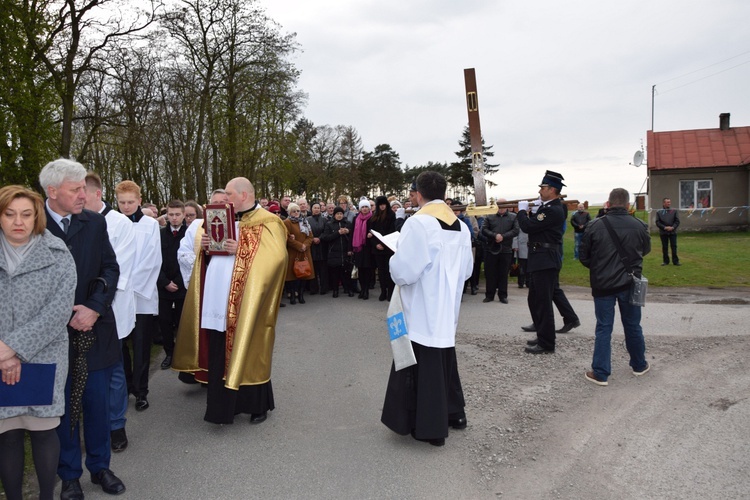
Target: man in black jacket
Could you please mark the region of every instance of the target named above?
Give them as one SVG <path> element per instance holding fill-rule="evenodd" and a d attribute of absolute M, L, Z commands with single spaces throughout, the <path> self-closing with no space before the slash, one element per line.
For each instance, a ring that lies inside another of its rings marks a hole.
<path fill-rule="evenodd" d="M 591 371 L 585 373 L 586 379 L 600 386 L 608 385 L 607 379 L 611 373 L 611 336 L 614 320 L 615 304 L 618 303 L 625 334 L 626 347 L 630 355 L 630 365 L 635 376 L 644 375 L 650 367 L 645 358 L 645 342 L 640 324 L 642 308 L 629 304 L 629 296 L 632 278 L 621 259 L 618 247 L 606 225 L 608 221 L 633 273 L 640 278 L 642 271 L 643 258 L 651 249 L 650 237 L 646 224 L 628 214 L 629 193 L 625 189 L 617 188 L 610 193 L 609 200 L 610 207 L 606 216 L 594 220 L 587 227 L 580 249 L 580 262 L 590 270 L 590 282 L 594 299 L 596 320 L 595 344 Z"/>
<path fill-rule="evenodd" d="M 179 323 L 186 294 L 186 289 L 180 269 L 177 254 L 182 239 L 186 233 L 187 227 L 183 223 L 185 216 L 185 204 L 179 200 L 173 200 L 168 203 L 167 210 L 167 225 L 160 230 L 162 263 L 157 282 L 159 298 L 159 313 L 158 320 L 163 342 L 163 347 L 166 355 L 161 365 L 161 369 L 168 369 L 171 365 L 174 348 L 174 333 Z"/>
<path fill-rule="evenodd" d="M 672 263 L 677 266 L 681 266 L 677 253 L 677 229 L 680 224 L 679 216 L 677 210 L 671 209 L 671 199 L 664 197 L 662 210 L 657 211 L 656 218 L 656 224 L 659 229 L 660 236 L 662 244 L 663 261 L 662 266 L 670 264 L 668 246 L 671 246 L 672 259 Z"/>
<path fill-rule="evenodd" d="M 82 402 L 83 419 L 86 423 L 84 434 L 86 453 L 85 461 L 93 483 L 101 486 L 105 493 L 118 494 L 125 491 L 125 486 L 109 468 L 111 455 L 110 438 L 109 390 L 112 373 L 120 358 L 120 348 L 111 304 L 114 298 L 119 277 L 119 267 L 108 237 L 106 221 L 103 215 L 84 209 L 86 198 L 85 168 L 79 163 L 66 159 L 59 159 L 47 164 L 40 173 L 39 181 L 47 196 L 46 207 L 47 229 L 66 243 L 76 263 L 78 281 L 75 294 L 75 303 L 68 329 L 70 339 L 71 367 L 66 384 L 66 412 L 56 430 L 61 443 L 58 474 L 62 480 L 61 499 L 84 499 L 79 480 L 83 471 L 79 416 L 73 412 L 75 399 Z M 90 335 L 92 343 L 86 354 L 87 377 L 82 387 L 72 379 L 73 369 L 78 350 L 85 351 L 82 339 Z"/>
<path fill-rule="evenodd" d="M 516 214 L 511 212 L 506 208 L 500 208 L 497 213 L 487 216 L 481 230 L 486 240 L 484 247 L 484 257 L 486 282 L 485 303 L 492 302 L 497 291 L 500 303 L 508 304 L 508 276 L 513 257 L 512 241 L 519 234 L 519 227 Z M 498 205 L 504 204 L 506 200 L 501 198 L 497 200 Z"/>
<path fill-rule="evenodd" d="M 522 230 L 528 234 L 529 255 L 527 261 L 527 270 L 531 279 L 528 298 L 528 303 L 537 332 L 537 342 L 525 348 L 526 352 L 534 354 L 551 353 L 555 350 L 555 334 L 553 300 L 555 285 L 558 281 L 562 262 L 561 255 L 562 231 L 566 218 L 559 195 L 564 185 L 562 174 L 547 170 L 540 186 L 539 192 L 542 203 L 535 214 L 528 215 L 529 203 L 525 201 L 519 202 L 518 224 Z"/>

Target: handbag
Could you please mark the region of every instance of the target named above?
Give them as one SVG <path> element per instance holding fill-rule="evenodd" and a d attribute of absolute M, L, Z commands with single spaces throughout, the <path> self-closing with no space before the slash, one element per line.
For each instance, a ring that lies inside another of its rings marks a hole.
<path fill-rule="evenodd" d="M 512 263 L 510 267 L 509 272 L 509 276 L 512 277 L 518 277 L 520 274 L 520 267 L 518 263 Z"/>
<path fill-rule="evenodd" d="M 622 247 L 620 239 L 618 238 L 606 216 L 602 219 L 616 247 L 622 263 L 631 279 L 631 283 L 629 297 L 629 304 L 635 306 L 644 307 L 645 305 L 648 286 L 648 281 L 646 277 L 642 275 L 640 277 L 635 275 L 634 271 Z"/>
<path fill-rule="evenodd" d="M 299 279 L 309 278 L 312 274 L 312 268 L 309 262 L 306 257 L 301 258 L 297 257 L 294 262 L 293 269 L 295 276 Z"/>
<path fill-rule="evenodd" d="M 354 280 L 358 279 L 359 275 L 358 273 L 358 269 L 356 265 L 353 265 L 351 273 L 351 279 Z"/>

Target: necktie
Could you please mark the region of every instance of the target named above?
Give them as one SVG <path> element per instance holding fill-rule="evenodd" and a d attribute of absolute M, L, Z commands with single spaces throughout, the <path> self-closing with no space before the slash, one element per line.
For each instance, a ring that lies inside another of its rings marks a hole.
<path fill-rule="evenodd" d="M 171 231 L 173 232 L 173 236 L 176 237 L 177 237 L 178 233 L 178 231 L 176 230 Z"/>
<path fill-rule="evenodd" d="M 61 221 L 63 226 L 63 230 L 65 234 L 67 234 L 69 229 L 70 221 L 68 218 L 63 218 Z"/>

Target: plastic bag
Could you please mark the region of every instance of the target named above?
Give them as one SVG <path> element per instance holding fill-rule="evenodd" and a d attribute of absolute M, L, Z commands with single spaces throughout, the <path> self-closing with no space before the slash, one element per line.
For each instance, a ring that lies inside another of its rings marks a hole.
<path fill-rule="evenodd" d="M 400 288 L 397 284 L 394 289 L 387 313 L 387 327 L 389 332 L 395 370 L 397 371 L 413 365 L 417 363 L 408 333 L 408 328 L 406 322 L 400 297 Z"/>
<path fill-rule="evenodd" d="M 634 275 L 631 275 L 632 281 L 630 290 L 629 301 L 630 304 L 635 306 L 644 307 L 646 302 L 646 298 L 648 287 L 648 279 L 644 276 L 638 277 Z"/>

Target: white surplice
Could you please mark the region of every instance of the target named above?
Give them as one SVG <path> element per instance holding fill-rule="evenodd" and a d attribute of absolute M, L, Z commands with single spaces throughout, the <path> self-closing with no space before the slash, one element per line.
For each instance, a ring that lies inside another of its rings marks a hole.
<path fill-rule="evenodd" d="M 136 261 L 132 271 L 130 281 L 135 294 L 136 302 L 136 313 L 158 315 L 158 298 L 157 281 L 162 264 L 160 226 L 156 220 L 144 215 L 138 222 L 133 224 L 135 231 Z"/>
<path fill-rule="evenodd" d="M 411 341 L 430 347 L 443 348 L 454 347 L 464 281 L 472 275 L 473 263 L 470 233 L 466 224 L 459 221 L 460 231 L 443 229 L 437 218 L 423 213 L 408 218 L 401 230 L 396 253 L 390 258 L 390 274 L 395 283 L 401 287 L 401 299 Z M 441 200 L 435 200 L 428 203 L 445 203 Z"/>
<path fill-rule="evenodd" d="M 111 307 L 115 316 L 118 338 L 122 339 L 131 333 L 135 325 L 135 317 L 136 313 L 135 298 L 130 281 L 132 272 L 136 259 L 136 239 L 134 225 L 126 216 L 111 209 L 105 216 L 110 243 L 115 253 L 120 270 L 116 293 Z M 102 205 L 102 211 L 106 207 Z"/>

